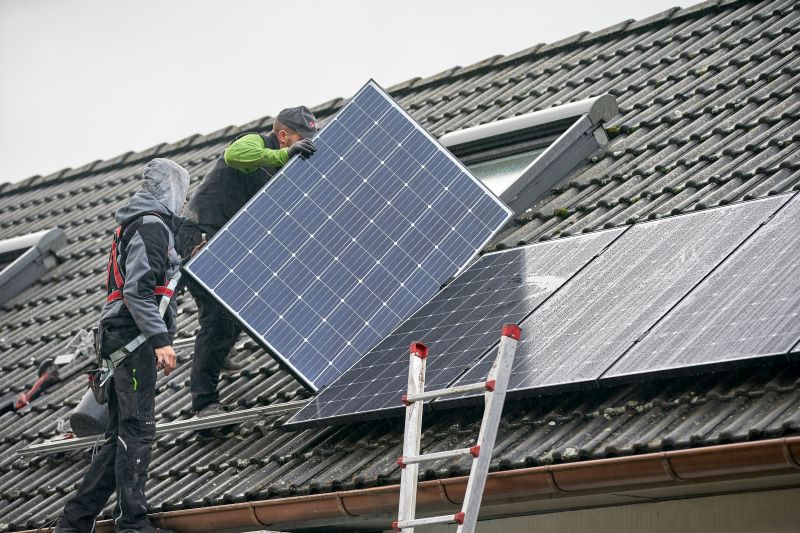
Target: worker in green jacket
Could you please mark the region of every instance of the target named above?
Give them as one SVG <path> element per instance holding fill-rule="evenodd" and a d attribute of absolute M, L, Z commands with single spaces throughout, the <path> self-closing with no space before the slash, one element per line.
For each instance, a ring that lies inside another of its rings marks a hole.
<path fill-rule="evenodd" d="M 270 134 L 249 133 L 241 136 L 228 146 L 192 196 L 184 213 L 188 221 L 178 230 L 177 240 L 180 254 L 186 260 L 205 244 L 203 233 L 210 238 L 222 228 L 278 171 L 292 156 L 310 157 L 316 149 L 311 139 L 317 132 L 317 120 L 308 108 L 302 106 L 282 110 L 274 121 Z M 196 336 L 191 374 L 192 409 L 200 416 L 216 415 L 229 409 L 220 403 L 217 389 L 220 373 L 229 353 L 241 331 L 240 326 L 218 302 L 196 283 L 190 281 L 186 283 L 197 304 L 200 330 Z"/>

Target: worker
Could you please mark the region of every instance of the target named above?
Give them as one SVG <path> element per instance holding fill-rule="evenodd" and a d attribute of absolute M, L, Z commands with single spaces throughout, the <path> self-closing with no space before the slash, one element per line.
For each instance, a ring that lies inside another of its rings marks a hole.
<path fill-rule="evenodd" d="M 179 250 L 185 260 L 196 253 L 205 243 L 204 234 L 209 238 L 219 231 L 278 171 L 293 156 L 309 157 L 317 150 L 310 138 L 317 133 L 317 120 L 308 108 L 301 106 L 282 110 L 273 122 L 272 131 L 268 134 L 248 133 L 239 137 L 228 146 L 205 177 L 188 203 L 186 215 L 187 220 L 178 233 Z M 193 409 L 198 416 L 208 416 L 225 412 L 230 409 L 220 403 L 218 389 L 219 375 L 226 359 L 241 331 L 240 326 L 221 304 L 196 283 L 187 280 L 187 287 L 195 299 L 200 327 L 195 340 L 190 383 Z M 213 437 L 225 432 L 228 428 L 203 431 L 200 436 Z"/>
<path fill-rule="evenodd" d="M 76 494 L 68 500 L 55 528 L 55 533 L 87 533 L 94 531 L 95 518 L 103 509 L 115 488 L 118 501 L 113 515 L 117 533 L 167 533 L 152 526 L 146 514 L 147 506 L 145 487 L 155 433 L 155 387 L 158 368 L 168 375 L 176 366 L 176 355 L 171 345 L 176 332 L 176 301 L 171 299 L 163 317 L 159 311 L 159 297 L 169 297 L 166 283 L 181 266 L 174 245 L 174 234 L 182 220 L 179 214 L 185 202 L 189 184 L 189 172 L 169 159 L 153 159 L 145 165 L 141 186 L 116 213 L 118 228 L 107 265 L 107 298 L 100 312 L 98 328 L 98 345 L 100 356 L 106 358 L 141 334 L 148 340 L 126 356 L 108 381 L 109 393 L 108 404 L 110 419 L 102 446 L 93 458 Z"/>

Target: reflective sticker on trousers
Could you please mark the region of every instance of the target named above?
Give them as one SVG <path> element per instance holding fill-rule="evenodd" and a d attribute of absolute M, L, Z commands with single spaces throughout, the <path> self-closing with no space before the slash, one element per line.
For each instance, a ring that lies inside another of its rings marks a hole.
<path fill-rule="evenodd" d="M 132 371 L 132 373 L 133 379 L 132 377 L 133 390 L 136 391 L 138 387 L 138 382 L 135 375 L 136 374 L 136 370 L 135 367 Z"/>

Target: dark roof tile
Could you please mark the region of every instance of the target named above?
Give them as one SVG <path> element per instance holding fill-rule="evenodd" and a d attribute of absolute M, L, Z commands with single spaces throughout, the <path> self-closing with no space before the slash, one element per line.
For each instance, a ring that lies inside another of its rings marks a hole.
<path fill-rule="evenodd" d="M 561 41 L 398 84 L 391 89 L 398 101 L 434 135 L 608 92 L 619 98 L 620 114 L 607 125 L 612 138 L 607 149 L 507 226 L 487 248 L 503 248 L 800 189 L 800 67 L 800 5 L 789 0 L 762 3 L 710 2 L 684 9 L 672 9 L 638 22 L 626 21 L 594 33 L 575 35 Z M 509 401 L 492 468 L 513 468 L 800 433 L 800 366 L 793 364 L 613 387 L 590 392 Z M 136 188 L 143 161 L 158 154 L 174 158 L 190 170 L 193 189 L 236 133 L 266 128 L 273 119 L 264 116 L 249 123 L 133 153 L 9 185 L 0 183 L 0 239 L 60 225 L 67 231 L 68 245 L 59 252 L 64 262 L 0 310 L 0 401 L 9 401 L 34 382 L 39 361 L 56 352 L 77 327 L 88 327 L 96 315 L 114 209 Z M 398 483 L 395 460 L 403 434 L 396 419 L 292 432 L 275 429 L 280 418 L 271 417 L 239 426 L 233 438 L 200 443 L 192 432 L 159 436 L 147 491 L 154 509 L 172 509 Z M 57 513 L 87 464 L 87 451 L 22 459 L 13 452 L 54 434 L 58 419 L 66 416 L 85 391 L 84 361 L 65 373 L 63 382 L 45 391 L 26 414 L 0 414 L 0 521 L 10 527 L 40 524 Z M 233 357 L 246 365 L 241 371 L 221 377 L 221 392 L 224 399 L 244 408 L 308 396 L 297 382 L 252 343 L 241 343 Z M 423 444 L 432 451 L 470 440 L 481 410 L 469 407 L 427 417 Z M 157 411 L 160 422 L 190 417 L 188 349 L 180 353 L 181 365 L 169 378 L 158 377 Z M 439 461 L 423 472 L 428 479 L 465 473 L 468 460 Z M 197 330 L 196 310 L 190 297 L 182 297 L 179 324 L 184 337 Z M 323 123 L 345 103 L 339 97 L 313 108 Z"/>

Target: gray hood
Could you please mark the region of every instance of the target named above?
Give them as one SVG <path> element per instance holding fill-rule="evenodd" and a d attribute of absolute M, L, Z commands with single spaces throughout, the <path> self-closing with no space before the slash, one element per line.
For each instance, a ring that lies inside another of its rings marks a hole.
<path fill-rule="evenodd" d="M 120 207 L 116 213 L 116 219 L 119 224 L 123 224 L 135 217 L 148 212 L 157 212 L 168 220 L 179 220 L 178 216 L 185 202 L 188 190 L 190 177 L 188 171 L 178 164 L 168 159 L 157 158 L 148 162 L 144 167 L 142 184 L 127 203 Z"/>

